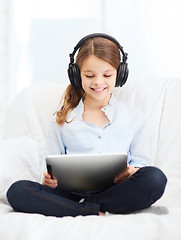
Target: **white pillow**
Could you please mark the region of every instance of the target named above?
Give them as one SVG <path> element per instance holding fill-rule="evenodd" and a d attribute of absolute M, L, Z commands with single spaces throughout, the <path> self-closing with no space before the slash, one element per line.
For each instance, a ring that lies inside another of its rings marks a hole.
<path fill-rule="evenodd" d="M 41 180 L 42 171 L 41 167 L 42 165 L 39 160 L 39 152 L 38 143 L 31 139 L 27 137 L 23 137 L 19 138 L 15 138 L 10 140 L 0 140 L 0 200 L 6 200 L 6 193 L 11 184 L 17 180 L 26 179 L 40 182 Z"/>

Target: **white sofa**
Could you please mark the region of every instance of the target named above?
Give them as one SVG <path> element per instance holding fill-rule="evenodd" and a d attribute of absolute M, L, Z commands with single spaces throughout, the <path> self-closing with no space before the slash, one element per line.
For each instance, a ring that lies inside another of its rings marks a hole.
<path fill-rule="evenodd" d="M 44 150 L 44 144 L 45 136 L 49 120 L 51 115 L 56 109 L 62 94 L 66 86 L 54 83 L 48 83 L 35 85 L 24 90 L 18 95 L 9 108 L 6 114 L 3 137 L 0 141 L 0 240 L 41 240 L 39 239 L 47 240 L 52 239 L 81 240 L 104 239 L 102 240 L 119 239 L 128 240 L 132 239 L 147 240 L 181 240 L 181 235 L 180 231 L 181 223 L 181 129 L 181 108 L 179 105 L 181 102 L 181 80 L 168 79 L 162 80 L 153 79 L 141 80 L 130 79 L 124 87 L 115 90 L 114 94 L 124 101 L 134 104 L 142 109 L 145 113 L 148 119 L 150 126 L 152 142 L 152 155 L 154 165 L 162 169 L 167 176 L 168 182 L 165 193 L 162 198 L 149 208 L 143 210 L 132 214 L 122 215 L 107 214 L 106 216 L 84 216 L 59 218 L 53 217 L 47 217 L 37 214 L 15 213 L 6 200 L 6 192 L 11 183 L 19 179 L 29 179 L 41 182 L 42 178 L 42 174 L 45 169 Z"/>

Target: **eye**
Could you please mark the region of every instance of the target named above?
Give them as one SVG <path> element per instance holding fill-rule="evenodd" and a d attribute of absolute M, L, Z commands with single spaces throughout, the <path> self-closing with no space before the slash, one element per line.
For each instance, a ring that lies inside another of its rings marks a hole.
<path fill-rule="evenodd" d="M 112 76 L 113 75 L 104 75 L 105 78 L 108 78 Z"/>
<path fill-rule="evenodd" d="M 93 78 L 95 76 L 91 75 L 84 75 L 88 78 Z"/>

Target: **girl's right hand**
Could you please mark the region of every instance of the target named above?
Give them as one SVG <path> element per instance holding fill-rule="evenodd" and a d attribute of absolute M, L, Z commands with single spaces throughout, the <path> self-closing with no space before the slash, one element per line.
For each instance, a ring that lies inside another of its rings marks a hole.
<path fill-rule="evenodd" d="M 44 172 L 43 176 L 44 174 L 44 178 L 42 184 L 51 188 L 56 188 L 58 184 L 57 185 L 57 180 L 55 179 L 51 179 L 51 175 L 46 172 Z"/>

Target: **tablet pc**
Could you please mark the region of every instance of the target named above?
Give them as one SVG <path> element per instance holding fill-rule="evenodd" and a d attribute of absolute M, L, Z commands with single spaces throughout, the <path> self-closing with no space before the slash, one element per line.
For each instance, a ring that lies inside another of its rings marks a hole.
<path fill-rule="evenodd" d="M 57 179 L 58 183 L 58 188 L 61 188 L 63 190 L 101 190 L 109 187 L 114 185 L 114 179 L 118 174 L 126 169 L 127 165 L 127 154 L 123 153 L 112 153 L 110 154 L 92 154 L 70 155 L 50 155 L 46 157 L 46 161 L 48 172 L 51 176 L 53 178 Z"/>

